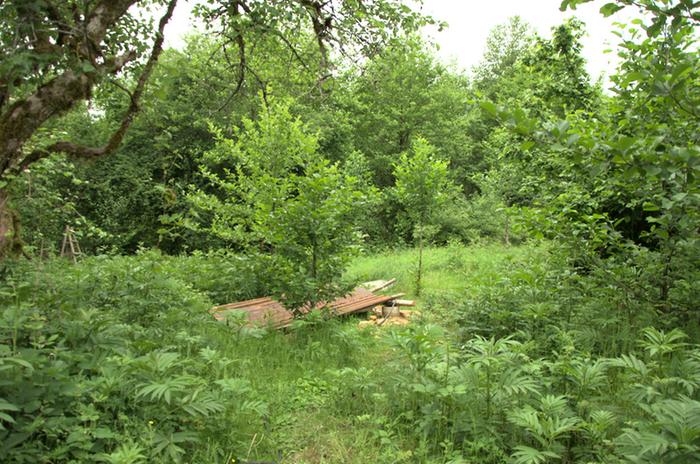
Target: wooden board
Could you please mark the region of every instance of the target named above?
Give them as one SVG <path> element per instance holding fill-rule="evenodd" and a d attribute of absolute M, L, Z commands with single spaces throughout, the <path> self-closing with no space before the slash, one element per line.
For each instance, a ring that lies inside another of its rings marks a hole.
<path fill-rule="evenodd" d="M 293 321 L 293 314 L 289 311 L 280 303 L 270 298 L 259 298 L 215 307 L 210 311 L 215 319 L 225 322 L 227 314 L 234 312 L 242 312 L 246 314 L 248 319 L 248 326 L 253 327 L 269 327 L 277 329 L 288 327 Z"/>
<path fill-rule="evenodd" d="M 288 310 L 279 302 L 269 297 L 255 299 L 227 304 L 213 307 L 210 312 L 214 318 L 220 321 L 225 321 L 228 313 L 239 311 L 247 314 L 249 327 L 268 327 L 279 329 L 290 326 L 294 319 L 292 312 Z M 321 303 L 314 308 L 320 310 L 326 306 L 335 317 L 368 311 L 375 306 L 385 304 L 403 295 L 401 294 L 390 296 L 376 295 L 365 288 L 357 288 L 350 294 L 335 300 L 329 304 Z M 299 311 L 305 314 L 309 312 L 309 308 L 303 309 Z"/>
<path fill-rule="evenodd" d="M 396 282 L 396 278 L 393 278 L 387 281 L 383 280 L 379 280 L 368 282 L 363 283 L 360 288 L 364 288 L 372 292 L 377 292 L 385 289 L 391 286 Z"/>

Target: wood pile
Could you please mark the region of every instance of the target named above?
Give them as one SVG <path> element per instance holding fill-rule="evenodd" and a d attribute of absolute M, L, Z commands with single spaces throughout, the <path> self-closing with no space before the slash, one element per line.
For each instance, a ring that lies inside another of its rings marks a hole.
<path fill-rule="evenodd" d="M 368 320 L 358 322 L 359 328 L 374 327 L 385 327 L 401 325 L 406 325 L 413 319 L 420 316 L 420 312 L 415 310 L 410 310 L 400 309 L 404 306 L 415 306 L 415 302 L 411 300 L 393 300 L 389 305 L 379 306 L 375 307 L 370 314 Z"/>
<path fill-rule="evenodd" d="M 247 327 L 267 327 L 275 329 L 281 329 L 290 326 L 294 319 L 293 313 L 285 308 L 281 303 L 269 297 L 255 299 L 227 304 L 213 307 L 210 312 L 216 320 L 225 322 L 229 314 L 236 312 L 244 313 L 247 318 Z M 398 299 L 404 294 L 386 295 L 377 295 L 373 292 L 388 288 L 394 283 L 395 279 L 387 281 L 377 281 L 368 283 L 356 289 L 348 295 L 337 299 L 329 303 L 320 303 L 312 309 L 317 310 L 328 308 L 331 315 L 342 316 L 370 311 L 373 308 L 385 305 L 396 307 L 401 305 L 406 306 L 413 302 Z M 306 314 L 311 311 L 308 307 L 300 309 L 301 313 Z"/>

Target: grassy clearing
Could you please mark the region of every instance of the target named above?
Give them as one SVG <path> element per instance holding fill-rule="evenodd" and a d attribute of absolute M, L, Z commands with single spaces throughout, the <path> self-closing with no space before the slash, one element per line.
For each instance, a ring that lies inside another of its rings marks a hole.
<path fill-rule="evenodd" d="M 364 373 L 367 386 L 383 384 L 386 373 L 385 365 L 394 355 L 388 346 L 391 330 L 361 330 L 357 328 L 357 318 L 348 318 L 286 334 L 269 334 L 259 340 L 246 338 L 230 347 L 242 361 L 240 376 L 251 378 L 260 393 L 271 405 L 272 426 L 267 434 L 258 433 L 258 441 L 251 449 L 255 458 L 283 456 L 282 462 L 317 463 L 416 462 L 415 444 L 398 430 L 392 431 L 385 419 L 392 415 L 386 410 L 388 403 L 379 389 L 365 402 L 337 383 L 345 368 Z M 490 246 L 434 248 L 425 251 L 424 297 L 419 304 L 445 292 L 459 294 L 478 292 L 481 287 L 489 285 L 505 272 L 534 252 L 530 248 Z M 416 254 L 413 249 L 358 258 L 350 265 L 347 278 L 361 281 L 397 277 L 397 283 L 387 293 L 404 292 L 412 298 L 412 269 Z M 426 318 L 435 319 L 432 314 L 426 314 Z M 347 410 L 356 413 L 348 417 Z"/>
<path fill-rule="evenodd" d="M 537 250 L 527 247 L 508 247 L 495 244 L 469 247 L 458 245 L 439 248 L 427 248 L 424 252 L 424 263 L 423 286 L 426 295 L 447 294 L 456 294 L 473 297 L 483 287 L 493 285 L 502 277 L 505 270 L 523 262 Z M 359 281 L 367 281 L 379 279 L 397 278 L 397 283 L 390 291 L 406 293 L 410 297 L 414 297 L 415 281 L 415 272 L 418 255 L 417 249 L 406 249 L 393 252 L 389 252 L 358 258 L 351 265 L 347 273 L 348 278 Z"/>

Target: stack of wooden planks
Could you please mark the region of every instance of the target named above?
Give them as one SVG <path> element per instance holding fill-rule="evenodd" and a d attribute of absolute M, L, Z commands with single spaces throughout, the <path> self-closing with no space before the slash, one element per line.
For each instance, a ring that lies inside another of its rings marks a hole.
<path fill-rule="evenodd" d="M 282 304 L 268 297 L 255 299 L 223 305 L 213 307 L 210 312 L 216 320 L 224 322 L 230 313 L 239 311 L 247 314 L 249 326 L 262 327 L 270 327 L 276 329 L 287 327 L 293 322 L 293 314 L 282 306 Z"/>
<path fill-rule="evenodd" d="M 265 297 L 212 307 L 210 312 L 214 318 L 220 321 L 225 321 L 228 313 L 241 312 L 247 315 L 247 325 L 254 327 L 268 327 L 276 329 L 280 329 L 290 326 L 294 319 L 293 313 L 285 308 L 281 303 L 269 297 Z M 385 304 L 400 298 L 404 294 L 389 295 L 377 295 L 365 288 L 359 287 L 347 296 L 339 298 L 327 304 L 318 304 L 315 309 L 327 307 L 332 315 L 341 316 L 369 311 L 376 306 Z M 308 308 L 300 311 L 304 314 L 309 312 Z"/>

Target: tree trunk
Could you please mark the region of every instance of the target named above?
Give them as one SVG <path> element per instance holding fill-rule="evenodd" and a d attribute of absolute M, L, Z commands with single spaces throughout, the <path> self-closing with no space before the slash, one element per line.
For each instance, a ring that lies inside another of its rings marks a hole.
<path fill-rule="evenodd" d="M 669 313 L 671 309 L 670 292 L 673 287 L 672 268 L 675 249 L 675 244 L 671 237 L 666 245 L 667 249 L 663 262 L 664 262 L 663 269 L 659 282 L 659 297 L 661 310 L 665 313 Z"/>
<path fill-rule="evenodd" d="M 505 217 L 504 238 L 505 244 L 510 247 L 510 219 L 508 214 L 506 213 Z"/>
<path fill-rule="evenodd" d="M 21 253 L 22 249 L 20 238 L 20 223 L 17 214 L 9 207 L 9 195 L 6 189 L 2 188 L 0 191 L 0 259 L 10 256 L 15 256 Z"/>
<path fill-rule="evenodd" d="M 419 297 L 421 293 L 422 279 L 422 266 L 423 244 L 423 233 L 421 230 L 419 237 L 419 253 L 418 266 L 416 278 L 416 296 Z"/>
<path fill-rule="evenodd" d="M 311 275 L 313 279 L 317 279 L 318 253 L 318 249 L 315 235 L 312 239 L 312 254 L 311 271 Z"/>

